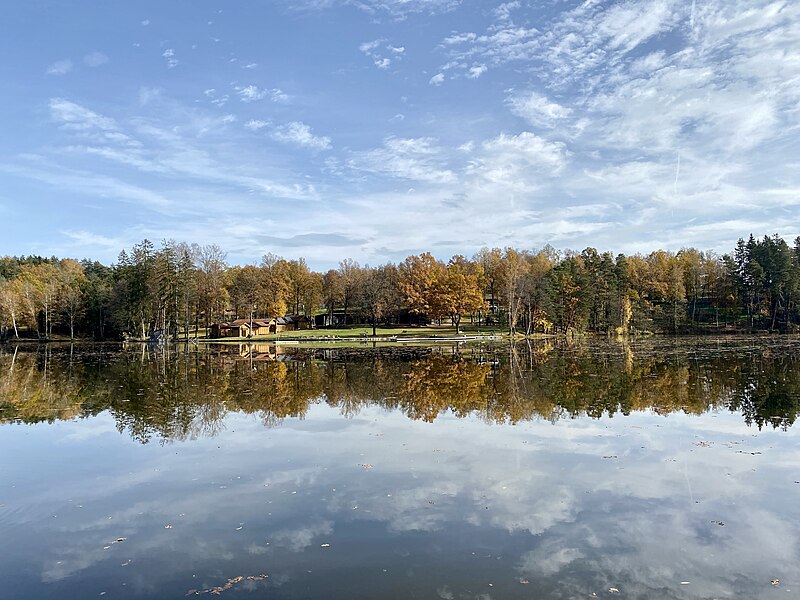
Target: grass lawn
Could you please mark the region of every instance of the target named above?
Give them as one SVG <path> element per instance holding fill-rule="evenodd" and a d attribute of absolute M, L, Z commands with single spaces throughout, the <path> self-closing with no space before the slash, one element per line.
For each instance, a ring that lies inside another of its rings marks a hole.
<path fill-rule="evenodd" d="M 395 338 L 399 339 L 410 338 L 429 338 L 433 337 L 444 338 L 460 336 L 494 336 L 506 334 L 505 328 L 493 326 L 480 326 L 467 324 L 460 327 L 461 334 L 457 334 L 455 326 L 447 325 L 433 325 L 421 327 L 403 326 L 380 327 L 376 328 L 376 338 Z M 250 340 L 296 340 L 329 339 L 333 338 L 346 339 L 373 338 L 372 326 L 352 326 L 344 328 L 319 328 L 315 329 L 286 331 L 266 336 L 257 336 Z M 243 341 L 243 338 L 222 338 L 214 341 Z"/>

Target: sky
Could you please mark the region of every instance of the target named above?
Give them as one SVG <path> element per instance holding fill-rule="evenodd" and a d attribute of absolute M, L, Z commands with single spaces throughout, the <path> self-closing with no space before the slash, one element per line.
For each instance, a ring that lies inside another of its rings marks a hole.
<path fill-rule="evenodd" d="M 114 261 L 120 250 L 148 237 L 158 245 L 164 239 L 220 245 L 232 264 L 256 263 L 268 251 L 289 258 L 305 257 L 313 268 L 331 268 L 345 257 L 373 265 L 427 251 L 442 259 L 488 247 L 584 249 L 629 253 L 688 247 L 727 253 L 741 236 L 778 233 L 790 241 L 800 234 L 800 2 L 776 0 L 549 0 L 500 2 L 460 0 L 193 0 L 114 2 L 97 0 L 7 2 L 0 27 L 0 216 L 4 223 L 0 254 L 41 254 Z"/>

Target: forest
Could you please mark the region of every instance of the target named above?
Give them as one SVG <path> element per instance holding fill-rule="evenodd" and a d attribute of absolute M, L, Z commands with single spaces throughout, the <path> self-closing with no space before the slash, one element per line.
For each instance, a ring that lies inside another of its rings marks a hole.
<path fill-rule="evenodd" d="M 34 256 L 0 258 L 0 338 L 146 338 L 155 330 L 173 338 L 205 337 L 211 324 L 236 319 L 268 318 L 289 315 L 306 317 L 312 325 L 343 327 L 355 324 L 420 326 L 448 322 L 458 329 L 464 322 L 505 331 L 512 335 L 671 334 L 767 331 L 796 332 L 800 323 L 800 237 L 791 246 L 778 235 L 740 239 L 730 253 L 720 255 L 691 248 L 627 256 L 588 248 L 580 252 L 557 250 L 548 245 L 540 250 L 484 248 L 470 258 L 458 254 L 445 262 L 428 253 L 413 255 L 400 262 L 369 267 L 347 258 L 325 273 L 311 270 L 303 258 L 289 260 L 267 253 L 258 265 L 228 265 L 225 252 L 217 246 L 164 241 L 157 249 L 148 239 L 120 253 L 116 264 L 104 265 L 96 261 Z"/>

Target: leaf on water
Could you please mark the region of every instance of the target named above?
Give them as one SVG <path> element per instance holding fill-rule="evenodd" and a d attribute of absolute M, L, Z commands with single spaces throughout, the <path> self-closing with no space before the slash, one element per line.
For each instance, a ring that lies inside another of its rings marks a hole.
<path fill-rule="evenodd" d="M 609 593 L 618 593 L 620 592 L 618 588 L 612 587 L 611 586 L 608 590 Z"/>
<path fill-rule="evenodd" d="M 529 580 L 525 579 L 520 579 L 519 582 L 521 584 L 529 584 Z"/>
<path fill-rule="evenodd" d="M 225 584 L 201 590 L 193 589 L 188 590 L 184 596 L 209 594 L 216 595 L 220 595 L 224 592 L 243 582 L 248 581 L 252 582 L 266 580 L 269 576 L 266 574 L 259 574 L 261 575 L 238 576 L 228 579 Z"/>
<path fill-rule="evenodd" d="M 166 529 L 173 529 L 173 525 L 171 524 L 165 524 L 164 527 Z"/>
<path fill-rule="evenodd" d="M 771 581 L 771 585 L 776 586 L 777 586 L 780 584 L 780 580 L 778 579 L 772 579 Z"/>
<path fill-rule="evenodd" d="M 372 469 L 373 467 L 373 465 L 368 463 L 360 463 L 357 465 L 367 470 Z"/>
<path fill-rule="evenodd" d="M 325 543 L 321 544 L 322 549 L 323 548 L 327 548 L 330 547 L 330 544 L 328 543 Z"/>

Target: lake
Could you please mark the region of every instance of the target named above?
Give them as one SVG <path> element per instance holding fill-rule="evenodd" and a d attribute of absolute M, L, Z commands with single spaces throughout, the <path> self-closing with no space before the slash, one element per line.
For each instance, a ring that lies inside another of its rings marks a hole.
<path fill-rule="evenodd" d="M 800 411 L 800 339 L 777 337 L 707 339 L 703 338 L 561 344 L 546 342 L 509 346 L 312 348 L 241 345 L 156 349 L 140 345 L 8 345 L 0 349 L 0 574 L 4 598 L 179 598 L 199 596 L 284 599 L 317 598 L 551 599 L 584 598 L 800 598 L 800 437 L 795 422 Z"/>

